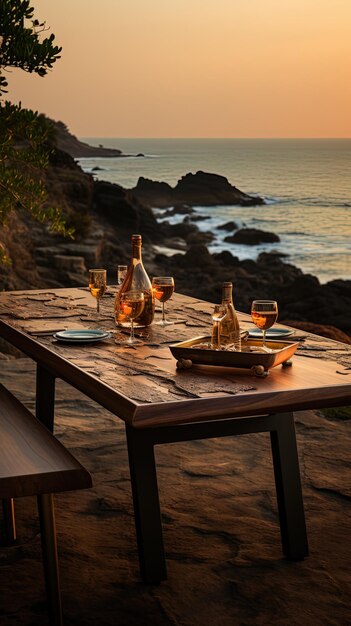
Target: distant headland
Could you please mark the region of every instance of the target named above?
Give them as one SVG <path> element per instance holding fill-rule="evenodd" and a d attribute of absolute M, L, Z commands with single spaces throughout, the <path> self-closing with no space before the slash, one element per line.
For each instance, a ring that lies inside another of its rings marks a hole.
<path fill-rule="evenodd" d="M 136 155 L 123 154 L 121 150 L 112 148 L 107 148 L 101 145 L 97 146 L 93 146 L 81 141 L 69 131 L 68 127 L 63 122 L 59 121 L 54 123 L 57 147 L 61 150 L 67 153 L 74 158 L 92 158 L 96 157 L 105 158 L 120 158 L 134 156 L 141 157 L 145 155 L 140 153 Z"/>

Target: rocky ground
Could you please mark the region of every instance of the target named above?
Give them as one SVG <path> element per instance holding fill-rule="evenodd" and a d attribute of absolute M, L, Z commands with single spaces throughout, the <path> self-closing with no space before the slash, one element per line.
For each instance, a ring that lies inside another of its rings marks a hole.
<path fill-rule="evenodd" d="M 66 384 L 58 382 L 56 435 L 92 473 L 94 486 L 91 490 L 60 494 L 56 500 L 62 595 L 66 626 L 348 626 L 351 622 L 350 584 L 351 534 L 349 459 L 351 440 L 351 422 L 311 412 L 298 412 L 296 422 L 310 552 L 304 562 L 288 562 L 282 557 L 269 440 L 266 434 L 157 446 L 157 462 L 168 572 L 168 580 L 157 587 L 142 585 L 139 577 L 128 465 L 123 423 Z M 39 535 L 34 498 L 17 500 L 19 545 L 0 550 L 0 626 L 47 626 Z M 0 380 L 34 409 L 34 367 L 28 359 L 9 360 L 0 370 Z"/>

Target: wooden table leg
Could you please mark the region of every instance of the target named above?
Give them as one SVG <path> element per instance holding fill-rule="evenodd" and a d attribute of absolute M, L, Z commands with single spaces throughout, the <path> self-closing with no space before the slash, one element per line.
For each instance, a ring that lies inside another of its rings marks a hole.
<path fill-rule="evenodd" d="M 37 496 L 38 509 L 40 522 L 43 563 L 48 606 L 50 622 L 50 626 L 62 626 L 63 623 L 59 582 L 58 560 L 53 495 L 51 494 L 44 494 Z M 36 416 L 52 433 L 54 429 L 55 395 L 55 376 L 45 368 L 37 363 L 36 392 Z"/>
<path fill-rule="evenodd" d="M 55 376 L 45 368 L 39 364 L 37 364 L 36 389 L 36 416 L 52 433 L 54 429 L 55 390 Z"/>
<path fill-rule="evenodd" d="M 283 551 L 286 557 L 291 560 L 301 560 L 308 555 L 308 546 L 303 502 L 293 413 L 287 413 L 247 418 L 172 426 L 165 428 L 135 429 L 126 424 L 126 428 L 137 537 L 141 575 L 145 582 L 156 583 L 166 579 L 166 571 L 154 452 L 154 445 L 180 441 L 269 431 L 270 435 Z"/>
<path fill-rule="evenodd" d="M 308 545 L 301 485 L 294 419 L 293 413 L 276 415 L 276 430 L 270 431 L 277 498 L 283 551 L 286 557 L 291 560 L 301 560 L 308 555 Z"/>
<path fill-rule="evenodd" d="M 15 521 L 14 500 L 11 498 L 7 499 L 2 499 L 2 519 L 3 535 L 1 541 L 1 545 L 8 546 L 13 545 L 16 540 L 16 528 Z"/>
<path fill-rule="evenodd" d="M 44 494 L 37 496 L 38 508 L 40 523 L 42 551 L 45 581 L 50 621 L 50 626 L 63 626 L 62 617 L 61 600 L 59 582 L 58 561 L 54 509 L 53 498 L 52 494 Z"/>
<path fill-rule="evenodd" d="M 126 424 L 126 430 L 134 510 L 141 578 L 147 583 L 158 583 L 167 578 L 163 541 L 160 509 L 154 451 L 154 443 L 150 432 L 146 430 L 137 430 Z"/>

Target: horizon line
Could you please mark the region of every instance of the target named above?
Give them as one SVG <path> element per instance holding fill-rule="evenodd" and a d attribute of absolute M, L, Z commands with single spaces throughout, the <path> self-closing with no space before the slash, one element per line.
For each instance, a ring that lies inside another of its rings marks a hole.
<path fill-rule="evenodd" d="M 351 136 L 349 137 L 279 137 L 210 137 L 168 137 L 146 136 L 142 137 L 128 136 L 97 135 L 77 135 L 82 139 L 86 138 L 91 139 L 131 139 L 142 140 L 147 139 L 170 140 L 241 140 L 314 140 L 350 140 Z"/>

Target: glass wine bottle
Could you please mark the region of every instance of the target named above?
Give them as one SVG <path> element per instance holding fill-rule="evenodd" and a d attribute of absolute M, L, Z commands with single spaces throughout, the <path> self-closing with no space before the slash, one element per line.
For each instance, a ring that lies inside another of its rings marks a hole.
<path fill-rule="evenodd" d="M 231 282 L 224 282 L 222 288 L 222 304 L 226 306 L 227 312 L 226 317 L 221 321 L 220 334 L 221 344 L 224 346 L 228 346 L 232 345 L 236 351 L 241 351 L 241 341 L 239 321 L 234 306 L 232 296 L 232 290 L 233 286 Z"/>
<path fill-rule="evenodd" d="M 142 243 L 142 239 L 141 235 L 131 235 L 132 251 L 132 258 L 127 273 L 121 286 L 116 296 L 114 311 L 115 319 L 117 325 L 125 327 L 130 327 L 130 321 L 124 313 L 121 298 L 122 294 L 132 290 L 142 291 L 144 294 L 144 307 L 140 315 L 134 319 L 134 328 L 147 326 L 151 324 L 154 318 L 155 300 L 153 294 L 151 283 L 143 264 L 141 251 Z"/>

